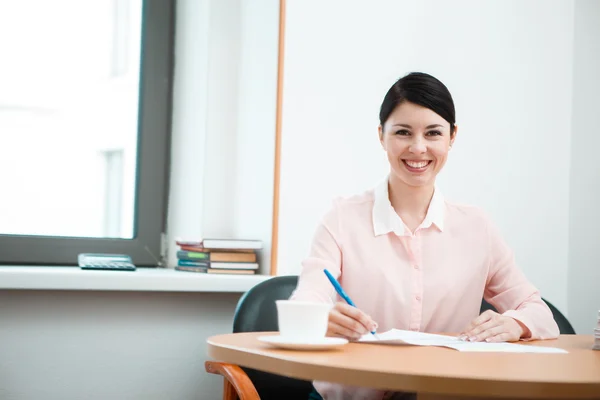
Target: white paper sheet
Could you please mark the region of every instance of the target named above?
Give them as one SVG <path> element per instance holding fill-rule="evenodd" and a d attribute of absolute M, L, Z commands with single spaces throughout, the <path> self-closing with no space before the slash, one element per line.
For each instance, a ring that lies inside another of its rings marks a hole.
<path fill-rule="evenodd" d="M 502 342 L 500 343 L 472 342 L 462 341 L 455 337 L 403 330 L 393 329 L 386 332 L 377 334 L 378 338 L 371 334 L 367 334 L 360 338 L 358 342 L 365 343 L 371 343 L 399 345 L 433 346 L 446 347 L 465 352 L 500 352 L 523 353 L 568 353 L 566 350 L 557 348 L 526 345 Z"/>

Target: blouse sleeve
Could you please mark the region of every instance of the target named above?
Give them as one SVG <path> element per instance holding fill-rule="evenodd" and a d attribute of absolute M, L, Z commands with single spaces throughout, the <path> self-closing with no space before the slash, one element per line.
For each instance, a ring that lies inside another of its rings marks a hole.
<path fill-rule="evenodd" d="M 487 229 L 489 240 L 489 269 L 484 296 L 485 300 L 494 306 L 499 313 L 513 318 L 520 322 L 529 329 L 530 333 L 521 339 L 549 339 L 556 338 L 560 333 L 551 311 L 542 299 L 538 290 L 527 279 L 524 274 L 518 267 L 515 261 L 513 252 L 505 242 L 496 226 L 487 218 Z"/>
<path fill-rule="evenodd" d="M 327 269 L 337 279 L 341 275 L 342 253 L 342 248 L 339 239 L 339 206 L 334 201 L 334 206 L 327 212 L 318 225 L 316 231 L 313 236 L 308 256 L 302 263 L 297 287 L 290 299 L 296 300 L 330 302 L 334 302 L 336 294 L 334 289 L 322 270 Z"/>

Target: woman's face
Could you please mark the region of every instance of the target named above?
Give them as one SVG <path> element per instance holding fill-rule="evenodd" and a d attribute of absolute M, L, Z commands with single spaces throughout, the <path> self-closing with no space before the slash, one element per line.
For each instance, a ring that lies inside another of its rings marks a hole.
<path fill-rule="evenodd" d="M 383 127 L 379 127 L 380 142 L 387 154 L 394 180 L 399 180 L 410 187 L 433 186 L 436 176 L 445 164 L 449 150 L 456 136 L 456 127 L 454 135 L 450 137 L 450 124 L 440 116 L 430 109 L 405 101 L 392 112 Z"/>

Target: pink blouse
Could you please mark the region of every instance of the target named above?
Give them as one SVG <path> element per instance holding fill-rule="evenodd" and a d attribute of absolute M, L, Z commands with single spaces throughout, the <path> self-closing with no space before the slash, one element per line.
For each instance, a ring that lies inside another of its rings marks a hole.
<path fill-rule="evenodd" d="M 425 220 L 412 234 L 392 207 L 388 195 L 388 183 L 387 179 L 374 189 L 353 197 L 336 200 L 317 228 L 308 257 L 303 262 L 298 285 L 290 299 L 330 302 L 341 301 L 323 272 L 325 267 L 335 276 L 354 303 L 377 322 L 379 333 L 393 328 L 425 332 L 461 332 L 479 313 L 483 297 L 501 313 L 521 321 L 531 332 L 531 339 L 545 339 L 558 337 L 559 330 L 550 310 L 542 300 L 538 291 L 526 278 L 515 262 L 513 254 L 494 225 L 480 208 L 450 203 L 435 189 Z M 315 387 L 325 399 L 381 399 L 384 392 L 371 389 L 350 388 L 322 382 L 315 382 Z"/>

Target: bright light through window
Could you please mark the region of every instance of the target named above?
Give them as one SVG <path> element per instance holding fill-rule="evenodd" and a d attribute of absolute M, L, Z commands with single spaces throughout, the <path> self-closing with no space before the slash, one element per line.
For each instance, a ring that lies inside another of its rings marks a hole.
<path fill-rule="evenodd" d="M 0 186 L 0 234 L 82 237 L 132 238 L 134 234 L 136 171 L 136 156 L 138 144 L 138 111 L 142 0 L 0 0 Z"/>

